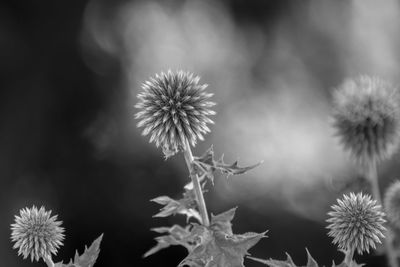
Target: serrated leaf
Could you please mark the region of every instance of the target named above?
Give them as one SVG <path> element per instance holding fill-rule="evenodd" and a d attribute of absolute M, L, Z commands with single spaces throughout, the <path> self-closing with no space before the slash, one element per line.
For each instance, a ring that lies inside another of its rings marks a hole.
<path fill-rule="evenodd" d="M 74 260 L 74 264 L 79 266 L 82 267 L 93 267 L 98 257 L 100 250 L 100 245 L 102 240 L 103 234 L 101 234 L 97 239 L 93 241 L 93 242 L 88 249 L 85 245 L 85 250 L 83 254 L 79 255 L 77 251 L 76 252 Z"/>
<path fill-rule="evenodd" d="M 211 214 L 211 220 L 210 227 L 214 230 L 218 230 L 225 233 L 229 235 L 232 235 L 232 224 L 231 222 L 234 218 L 237 207 L 236 207 L 220 214 L 216 215 Z"/>
<path fill-rule="evenodd" d="M 162 236 L 156 237 L 157 244 L 143 255 L 143 257 L 147 257 L 156 253 L 161 250 L 170 247 L 168 246 L 179 245 L 184 246 L 190 252 L 195 244 L 196 235 L 191 230 L 191 225 L 184 228 L 178 225 L 175 225 L 171 227 L 162 227 L 150 229 L 153 231 L 162 234 L 168 234 Z"/>
<path fill-rule="evenodd" d="M 214 157 L 213 146 L 211 146 L 202 156 L 194 158 L 194 168 L 200 176 L 206 176 L 213 183 L 214 178 L 213 174 L 215 170 L 218 170 L 228 175 L 228 176 L 233 175 L 237 175 L 242 174 L 260 165 L 262 162 L 250 166 L 242 167 L 238 166 L 238 161 L 233 162 L 235 163 L 229 164 L 225 163 L 222 156 L 219 160 L 215 160 Z"/>
<path fill-rule="evenodd" d="M 55 264 L 55 267 L 93 267 L 99 255 L 100 249 L 100 245 L 102 240 L 103 234 L 101 234 L 97 239 L 93 241 L 89 248 L 88 249 L 85 245 L 85 250 L 83 254 L 81 255 L 80 256 L 76 250 L 75 256 L 73 261 L 72 258 L 68 264 L 66 264 L 62 263 L 64 262 L 59 262 Z"/>
<path fill-rule="evenodd" d="M 187 219 L 194 218 L 198 221 L 202 222 L 201 216 L 197 210 L 197 203 L 195 197 L 194 191 L 191 189 L 186 189 L 185 187 L 185 191 L 183 194 L 183 198 L 179 199 L 180 200 L 175 200 L 167 196 L 162 196 L 155 198 L 150 201 L 152 201 L 165 206 L 159 210 L 161 211 L 152 217 L 166 217 L 177 214 L 181 214 L 187 216 Z"/>
<path fill-rule="evenodd" d="M 238 166 L 238 161 L 236 161 L 232 164 L 226 164 L 223 160 L 223 155 L 216 163 L 216 168 L 220 170 L 223 173 L 225 173 L 229 175 L 237 175 L 245 173 L 250 170 L 257 167 L 263 163 L 263 161 L 261 161 L 253 165 L 242 167 Z"/>
<path fill-rule="evenodd" d="M 293 261 L 291 257 L 288 253 L 286 253 L 286 257 L 287 257 L 285 261 L 276 260 L 272 259 L 266 260 L 253 257 L 246 257 L 248 258 L 266 265 L 272 267 L 302 267 L 302 266 L 297 266 Z M 303 267 L 318 267 L 318 265 L 307 249 L 306 248 L 307 256 L 307 264 L 303 266 Z"/>
<path fill-rule="evenodd" d="M 239 235 L 228 235 L 220 231 L 215 231 L 208 228 L 204 233 L 202 242 L 197 246 L 193 250 L 178 266 L 186 266 L 195 267 L 199 266 L 212 267 L 219 267 L 223 266 L 230 267 L 243 267 L 244 258 L 248 253 L 247 251 L 261 239 L 265 237 L 265 233 L 247 233 Z"/>
<path fill-rule="evenodd" d="M 214 174 L 213 174 L 216 169 L 214 157 L 213 146 L 211 146 L 202 156 L 198 157 L 194 157 L 193 166 L 193 168 L 202 179 L 207 178 L 213 183 L 214 183 Z"/>
<path fill-rule="evenodd" d="M 272 259 L 266 260 L 254 257 L 248 257 L 250 256 L 246 257 L 252 260 L 266 265 L 270 267 L 319 267 L 318 263 L 315 260 L 309 252 L 307 248 L 306 247 L 307 257 L 307 264 L 302 266 L 297 266 L 293 261 L 289 254 L 287 252 L 286 255 L 287 257 L 285 261 L 276 260 Z M 340 263 L 342 264 L 336 265 L 333 261 L 333 263 L 332 267 L 361 267 L 365 264 L 359 264 L 354 261 L 352 261 L 350 265 L 349 265 L 344 262 Z"/>

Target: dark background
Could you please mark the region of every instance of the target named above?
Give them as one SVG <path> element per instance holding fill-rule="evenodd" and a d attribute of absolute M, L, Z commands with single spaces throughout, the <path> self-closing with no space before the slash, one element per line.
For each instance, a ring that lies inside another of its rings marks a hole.
<path fill-rule="evenodd" d="M 135 126 L 133 105 L 141 83 L 154 73 L 169 69 L 187 69 L 202 76 L 202 82 L 210 84 L 209 91 L 214 92 L 218 115 L 214 119 L 216 123 L 206 141 L 195 148 L 194 153 L 199 154 L 213 143 L 218 156 L 223 153 L 228 161 L 239 158 L 245 165 L 264 159 L 265 163 L 251 173 L 227 179 L 217 174 L 215 186 L 206 195 L 208 209 L 215 214 L 239 205 L 234 223 L 234 232 L 239 233 L 269 230 L 268 237 L 251 250 L 252 256 L 283 259 L 287 251 L 298 265 L 306 263 L 306 247 L 321 265 L 330 265 L 334 259 L 338 264 L 343 258 L 326 234 L 326 213 L 336 198 L 346 191 L 361 189 L 354 179 L 360 176 L 358 169 L 336 143 L 330 124 L 330 91 L 347 77 L 363 73 L 380 75 L 398 85 L 399 59 L 399 2 L 390 0 L 378 5 L 372 1 L 155 1 L 13 1 L 0 2 L 0 266 L 44 266 L 44 262 L 34 263 L 22 259 L 12 247 L 9 227 L 20 208 L 43 205 L 58 215 L 66 230 L 66 239 L 54 261 L 67 260 L 102 233 L 104 237 L 97 266 L 176 266 L 186 254 L 184 248 L 172 247 L 146 259 L 140 258 L 155 242 L 149 228 L 185 222 L 179 216 L 166 219 L 151 218 L 160 208 L 149 200 L 160 195 L 179 196 L 181 187 L 189 180 L 182 154 L 164 161 L 161 151 L 150 145 Z M 382 188 L 395 178 L 398 172 L 397 153 L 392 160 L 384 163 L 380 170 Z M 384 266 L 383 256 L 365 255 L 356 259 L 368 262 L 367 266 Z M 245 266 L 262 266 L 248 261 Z"/>

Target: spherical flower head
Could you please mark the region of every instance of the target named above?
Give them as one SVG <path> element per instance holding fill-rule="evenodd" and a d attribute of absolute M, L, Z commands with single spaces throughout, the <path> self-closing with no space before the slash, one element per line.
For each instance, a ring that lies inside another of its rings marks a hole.
<path fill-rule="evenodd" d="M 400 228 L 400 181 L 396 181 L 390 185 L 386 191 L 384 199 L 384 207 L 388 218 L 391 223 L 397 227 Z"/>
<path fill-rule="evenodd" d="M 18 255 L 22 255 L 25 260 L 30 254 L 31 261 L 36 260 L 37 262 L 41 258 L 44 260 L 49 258 L 52 254 L 56 254 L 59 247 L 63 245 L 62 241 L 64 240 L 64 228 L 60 227 L 62 223 L 61 221 L 57 221 L 57 215 L 51 217 L 51 211 L 46 211 L 44 207 L 38 209 L 34 206 L 31 208 L 27 208 L 20 210 L 20 216 L 15 216 L 15 223 L 11 225 L 12 234 L 11 235 L 11 240 L 15 243 L 13 247 L 14 249 L 18 249 Z"/>
<path fill-rule="evenodd" d="M 381 210 L 381 206 L 376 204 L 376 200 L 372 200 L 370 196 L 368 195 L 350 193 L 350 195 L 344 195 L 343 200 L 337 199 L 338 205 L 332 205 L 333 210 L 327 214 L 331 217 L 326 221 L 331 224 L 326 227 L 330 230 L 328 235 L 334 238 L 333 243 L 337 245 L 340 249 L 345 250 L 354 249 L 361 255 L 365 250 L 368 254 L 370 247 L 375 248 L 377 243 L 381 243 L 380 238 L 385 238 L 382 232 L 386 230 L 383 226 L 384 220 L 384 214 Z"/>
<path fill-rule="evenodd" d="M 391 156 L 398 147 L 400 139 L 400 117 L 399 94 L 397 89 L 389 83 L 377 77 L 361 76 L 355 79 L 348 79 L 335 91 L 333 96 L 334 100 L 334 126 L 339 137 L 345 149 L 350 151 L 353 156 L 359 161 L 364 163 L 370 161 L 380 161 Z"/>
<path fill-rule="evenodd" d="M 136 119 L 139 119 L 138 127 L 143 127 L 142 135 L 150 135 L 150 143 L 154 142 L 157 147 L 161 146 L 165 156 L 169 157 L 185 149 L 187 141 L 194 147 L 198 139 L 203 140 L 203 135 L 210 131 L 207 124 L 214 122 L 207 116 L 215 115 L 215 112 L 209 109 L 216 104 L 209 101 L 213 94 L 205 92 L 206 84 L 199 84 L 200 76 L 194 76 L 192 73 L 180 71 L 176 72 L 169 71 L 166 73 L 157 74 L 142 85 L 143 92 L 138 94 L 139 102 L 134 106 L 140 110 L 136 115 Z"/>

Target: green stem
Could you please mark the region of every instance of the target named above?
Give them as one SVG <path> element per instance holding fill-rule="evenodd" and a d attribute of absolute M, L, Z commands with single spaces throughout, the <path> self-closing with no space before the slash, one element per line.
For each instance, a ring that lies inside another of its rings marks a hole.
<path fill-rule="evenodd" d="M 355 249 L 353 246 L 353 248 L 346 250 L 345 254 L 345 258 L 344 261 L 347 266 L 352 267 L 353 263 L 353 258 Z"/>
<path fill-rule="evenodd" d="M 377 169 L 377 165 L 375 160 L 371 160 L 368 162 L 367 171 L 367 178 L 370 180 L 372 188 L 372 193 L 375 200 L 383 207 L 382 202 L 382 200 L 379 187 Z M 388 228 L 384 242 L 388 261 L 390 267 L 399 267 L 396 254 L 393 245 L 393 235 L 392 231 Z"/>
<path fill-rule="evenodd" d="M 188 140 L 186 138 L 185 143 L 185 150 L 183 151 L 185 159 L 190 175 L 193 185 L 198 205 L 200 213 L 202 220 L 202 224 L 206 226 L 210 224 L 206 206 L 203 195 L 198 175 L 196 173 L 193 167 L 193 163 L 194 159 L 192 153 Z"/>
<path fill-rule="evenodd" d="M 55 265 L 52 259 L 51 255 L 49 255 L 44 257 L 43 258 L 43 259 L 47 265 L 49 267 L 55 267 Z"/>

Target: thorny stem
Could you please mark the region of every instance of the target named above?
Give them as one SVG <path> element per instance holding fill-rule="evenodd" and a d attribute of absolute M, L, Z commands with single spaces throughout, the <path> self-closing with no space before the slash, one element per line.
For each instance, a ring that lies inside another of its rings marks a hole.
<path fill-rule="evenodd" d="M 208 226 L 210 224 L 206 206 L 203 195 L 198 175 L 196 173 L 193 167 L 193 163 L 194 159 L 192 153 L 188 140 L 186 138 L 185 143 L 185 150 L 183 151 L 185 159 L 190 175 L 193 185 L 198 205 L 203 225 Z"/>
<path fill-rule="evenodd" d="M 44 257 L 43 258 L 43 259 L 47 265 L 49 267 L 55 267 L 55 265 L 52 259 L 51 255 L 49 255 Z"/>
<path fill-rule="evenodd" d="M 377 169 L 377 165 L 375 160 L 371 160 L 368 162 L 367 171 L 367 178 L 370 180 L 372 188 L 372 192 L 373 196 L 382 207 L 382 200 L 379 187 Z M 393 234 L 392 232 L 389 228 L 386 233 L 386 237 L 384 241 L 387 256 L 388 262 L 390 267 L 399 267 L 396 254 L 393 245 Z"/>
<path fill-rule="evenodd" d="M 353 259 L 355 248 L 353 247 L 351 248 L 346 250 L 345 254 L 345 258 L 344 261 L 347 266 L 352 267 L 353 263 Z"/>

